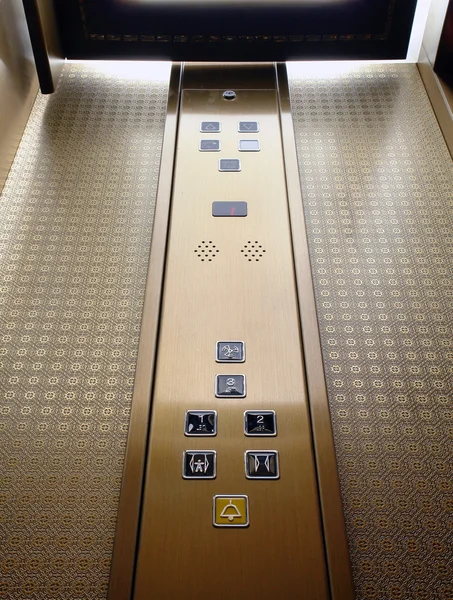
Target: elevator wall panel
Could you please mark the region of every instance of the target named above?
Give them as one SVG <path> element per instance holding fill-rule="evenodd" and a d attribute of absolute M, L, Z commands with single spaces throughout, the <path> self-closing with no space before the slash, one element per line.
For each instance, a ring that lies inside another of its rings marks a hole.
<path fill-rule="evenodd" d="M 142 62 L 139 72 L 133 64 L 70 64 L 66 65 L 56 93 L 50 97 L 38 96 L 0 201 L 0 597 L 12 600 L 31 598 L 38 600 L 100 600 L 106 598 L 130 409 L 156 193 L 167 98 L 167 77 L 155 76 L 157 67 Z"/>
<path fill-rule="evenodd" d="M 303 72 L 290 69 L 291 96 L 303 198 L 331 414 L 353 570 L 358 600 L 428 599 L 445 600 L 453 597 L 452 512 L 453 369 L 452 298 L 453 165 L 415 65 L 337 65 L 328 71 L 307 65 Z"/>
<path fill-rule="evenodd" d="M 4 0 L 0 5 L 0 192 L 5 181 L 12 163 L 24 129 L 26 125 L 38 88 L 36 72 L 33 60 L 32 50 L 28 34 L 25 16 L 21 0 Z"/>

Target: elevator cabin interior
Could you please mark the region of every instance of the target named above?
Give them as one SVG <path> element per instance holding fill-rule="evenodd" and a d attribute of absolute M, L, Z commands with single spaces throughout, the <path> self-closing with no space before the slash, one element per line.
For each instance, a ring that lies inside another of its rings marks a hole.
<path fill-rule="evenodd" d="M 453 599 L 452 400 L 452 162 L 452 5 L 444 1 L 417 4 L 415 0 L 64 0 L 4 0 L 0 6 L 2 34 L 1 116 L 2 252 L 0 260 L 2 339 L 0 418 L 2 454 L 0 597 L 10 599 L 258 600 Z M 410 43 L 416 57 L 405 63 Z"/>

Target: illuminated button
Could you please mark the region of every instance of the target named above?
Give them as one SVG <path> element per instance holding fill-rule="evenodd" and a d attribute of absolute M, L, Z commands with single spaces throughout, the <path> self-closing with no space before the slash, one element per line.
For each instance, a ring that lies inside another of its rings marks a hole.
<path fill-rule="evenodd" d="M 247 202 L 241 201 L 234 202 L 222 201 L 216 201 L 212 203 L 212 216 L 217 217 L 247 217 Z"/>
<path fill-rule="evenodd" d="M 220 363 L 233 362 L 237 362 L 241 363 L 245 362 L 245 346 L 244 342 L 240 341 L 219 341 L 216 345 L 216 361 Z"/>
<path fill-rule="evenodd" d="M 277 436 L 276 419 L 275 411 L 263 411 L 246 411 L 244 414 L 244 430 L 246 436 Z"/>
<path fill-rule="evenodd" d="M 200 128 L 200 132 L 205 133 L 220 133 L 221 131 L 221 122 L 207 121 L 206 122 L 202 122 Z"/>
<path fill-rule="evenodd" d="M 220 151 L 221 147 L 221 145 L 220 140 L 200 140 L 199 150 L 202 152 L 216 152 Z"/>
<path fill-rule="evenodd" d="M 247 527 L 249 524 L 249 516 L 248 497 L 244 495 L 216 495 L 213 499 L 213 523 L 215 527 Z"/>
<path fill-rule="evenodd" d="M 191 410 L 186 412 L 185 417 L 185 423 L 184 432 L 186 436 L 215 436 L 217 433 L 217 415 L 216 411 Z"/>
<path fill-rule="evenodd" d="M 216 397 L 220 398 L 227 397 L 227 398 L 234 397 L 243 398 L 246 396 L 245 375 L 216 375 L 215 392 Z"/>
<path fill-rule="evenodd" d="M 242 152 L 259 152 L 260 150 L 260 142 L 257 140 L 239 140 L 238 149 Z"/>
<path fill-rule="evenodd" d="M 238 159 L 220 159 L 219 162 L 219 171 L 222 172 L 240 172 L 241 170 L 241 161 Z"/>
<path fill-rule="evenodd" d="M 238 131 L 241 133 L 258 133 L 259 131 L 259 123 L 255 121 L 242 121 L 238 123 Z"/>
<path fill-rule="evenodd" d="M 247 479 L 278 479 L 279 475 L 278 452 L 276 451 L 245 451 L 245 471 Z"/>
<path fill-rule="evenodd" d="M 216 452 L 214 451 L 195 450 L 195 451 L 188 450 L 183 452 L 183 470 L 182 475 L 184 479 L 214 479 L 216 476 Z"/>

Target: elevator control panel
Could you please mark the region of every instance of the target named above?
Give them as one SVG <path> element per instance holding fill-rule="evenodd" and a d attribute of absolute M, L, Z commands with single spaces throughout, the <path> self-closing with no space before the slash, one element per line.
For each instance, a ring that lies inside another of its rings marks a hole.
<path fill-rule="evenodd" d="M 170 222 L 153 394 L 153 406 L 134 600 L 150 598 L 198 600 L 293 598 L 295 589 L 301 598 L 329 599 L 320 518 L 320 509 L 306 388 L 286 173 L 281 133 L 282 125 L 277 91 L 271 88 L 276 66 L 269 65 L 249 89 L 249 67 L 240 67 L 244 75 L 236 88 L 230 81 L 237 69 L 227 66 L 213 70 L 213 80 L 205 80 L 205 71 L 186 65 L 183 78 L 189 77 L 180 99 L 170 211 Z M 215 573 L 217 585 L 203 585 L 203 573 Z M 221 89 L 217 82 L 225 75 L 227 80 Z"/>

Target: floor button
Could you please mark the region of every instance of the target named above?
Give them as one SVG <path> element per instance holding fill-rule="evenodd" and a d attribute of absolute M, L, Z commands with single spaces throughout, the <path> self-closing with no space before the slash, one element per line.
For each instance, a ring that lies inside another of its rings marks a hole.
<path fill-rule="evenodd" d="M 217 201 L 212 203 L 212 216 L 217 217 L 247 217 L 247 202 L 241 201 L 235 202 L 221 201 Z"/>
<path fill-rule="evenodd" d="M 216 152 L 220 151 L 221 147 L 221 145 L 220 140 L 200 140 L 199 151 L 204 152 Z"/>
<path fill-rule="evenodd" d="M 260 142 L 257 140 L 239 140 L 238 147 L 239 151 L 244 152 L 259 152 L 260 150 Z"/>
<path fill-rule="evenodd" d="M 238 124 L 238 131 L 241 133 L 258 133 L 259 131 L 259 123 L 255 121 L 240 121 Z"/>
<path fill-rule="evenodd" d="M 279 474 L 278 451 L 245 451 L 245 474 L 248 479 L 279 479 Z"/>
<path fill-rule="evenodd" d="M 276 415 L 275 411 L 269 410 L 264 410 L 262 411 L 246 411 L 244 414 L 244 431 L 246 436 L 277 436 Z"/>
<path fill-rule="evenodd" d="M 249 524 L 249 514 L 248 497 L 244 495 L 216 495 L 213 499 L 213 524 L 217 527 L 247 527 Z"/>
<path fill-rule="evenodd" d="M 193 451 L 191 450 L 186 450 L 183 454 L 183 470 L 182 475 L 184 479 L 214 479 L 216 476 L 216 452 L 211 450 L 210 451 L 198 450 Z"/>
<path fill-rule="evenodd" d="M 200 132 L 205 133 L 220 133 L 221 131 L 221 123 L 216 121 L 204 121 L 203 123 L 202 121 L 200 128 Z"/>
<path fill-rule="evenodd" d="M 245 346 L 244 342 L 240 341 L 218 341 L 216 345 L 216 361 L 220 363 L 235 362 L 241 363 L 245 362 Z"/>
<path fill-rule="evenodd" d="M 188 410 L 185 414 L 185 421 L 184 432 L 186 436 L 197 436 L 201 437 L 214 436 L 217 434 L 217 411 Z"/>
<path fill-rule="evenodd" d="M 222 172 L 240 172 L 241 170 L 241 161 L 238 159 L 220 159 L 219 162 L 219 171 Z"/>
<path fill-rule="evenodd" d="M 228 398 L 233 397 L 244 398 L 246 394 L 245 375 L 216 375 L 215 390 L 215 395 L 219 398 L 227 397 Z"/>

